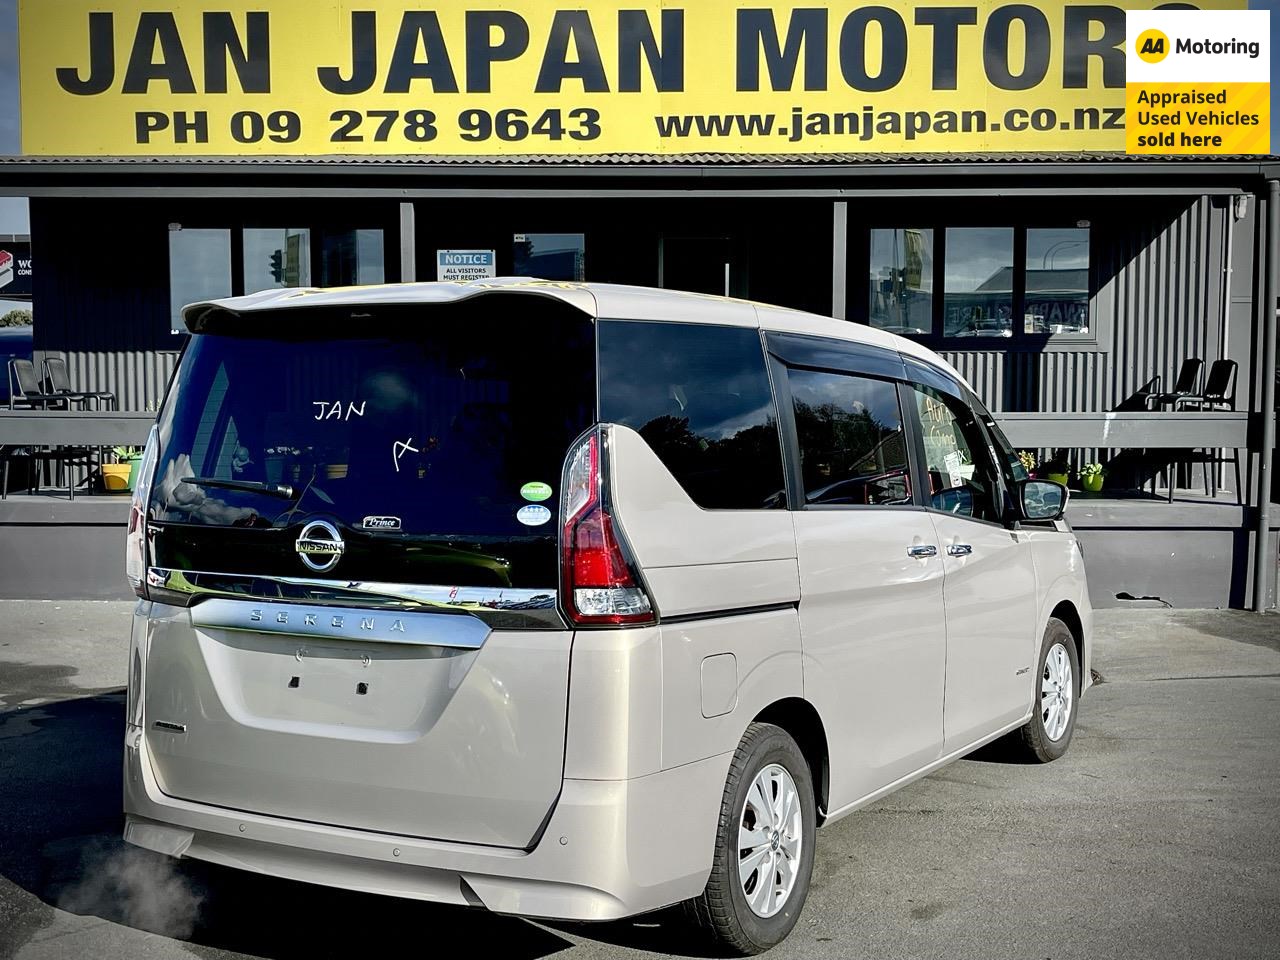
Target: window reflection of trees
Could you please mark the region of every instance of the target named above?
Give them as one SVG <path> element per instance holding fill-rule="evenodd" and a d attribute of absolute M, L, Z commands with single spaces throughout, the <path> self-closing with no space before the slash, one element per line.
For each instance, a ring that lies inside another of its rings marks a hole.
<path fill-rule="evenodd" d="M 900 424 L 887 424 L 865 407 L 850 411 L 833 402 L 812 404 L 797 400 L 794 405 L 807 501 L 814 503 L 885 504 L 909 502 L 910 495 L 905 444 Z"/>
<path fill-rule="evenodd" d="M 637 431 L 697 503 L 713 502 L 725 498 L 727 489 L 741 490 L 740 498 L 747 496 L 748 488 L 760 486 L 760 480 L 772 479 L 773 471 L 762 471 L 761 464 L 776 461 L 778 456 L 778 429 L 772 418 L 718 438 L 697 434 L 690 428 L 690 418 L 667 414 L 653 418 Z M 785 490 L 780 486 L 776 489 L 761 489 L 754 505 L 764 509 L 785 506 Z"/>

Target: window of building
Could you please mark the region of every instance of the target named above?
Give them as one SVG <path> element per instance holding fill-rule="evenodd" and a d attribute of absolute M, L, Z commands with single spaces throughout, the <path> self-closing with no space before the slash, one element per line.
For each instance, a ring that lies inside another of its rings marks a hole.
<path fill-rule="evenodd" d="M 383 230 L 377 229 L 354 229 L 350 230 L 324 231 L 321 235 L 320 285 L 324 287 L 377 284 L 385 282 Z"/>
<path fill-rule="evenodd" d="M 526 234 L 515 234 L 513 240 L 514 275 L 550 280 L 585 281 L 585 234 L 530 233 Z"/>
<path fill-rule="evenodd" d="M 1027 228 L 1024 315 L 1024 331 L 1029 334 L 1077 335 L 1089 333 L 1089 229 L 1069 228 Z"/>
<path fill-rule="evenodd" d="M 868 324 L 900 335 L 962 341 L 966 348 L 1005 348 L 1022 343 L 1041 345 L 1047 340 L 1094 340 L 1097 335 L 1090 322 L 1091 280 L 1090 231 L 1087 226 L 1020 226 L 876 227 L 868 230 Z"/>
<path fill-rule="evenodd" d="M 175 334 L 184 332 L 181 316 L 182 307 L 191 303 L 230 296 L 233 291 L 231 245 L 231 231 L 226 229 L 184 229 L 180 227 L 169 232 L 169 272 L 171 313 L 170 328 Z"/>
<path fill-rule="evenodd" d="M 987 443 L 981 428 L 971 412 L 961 401 L 923 386 L 913 386 L 929 484 L 930 505 L 935 509 L 994 522 L 1000 521 L 997 471 L 987 452 Z"/>
<path fill-rule="evenodd" d="M 945 267 L 943 281 L 943 336 L 948 337 L 1008 337 L 1013 335 L 1014 230 L 1010 228 L 982 228 L 962 227 L 946 229 Z"/>
<path fill-rule="evenodd" d="M 251 293 L 266 289 L 307 286 L 311 285 L 310 230 L 303 228 L 246 228 L 243 233 L 244 292 Z"/>
<path fill-rule="evenodd" d="M 786 376 L 792 397 L 806 502 L 812 504 L 870 505 L 911 503 L 910 473 L 897 388 L 892 382 L 847 374 L 790 369 Z"/>
<path fill-rule="evenodd" d="M 870 233 L 870 287 L 869 322 L 872 326 L 898 334 L 929 334 L 933 325 L 933 230 L 928 228 L 872 229 Z"/>
<path fill-rule="evenodd" d="M 785 507 L 785 487 L 777 420 L 759 334 L 755 329 L 695 324 L 605 321 L 599 323 L 600 419 L 636 429 L 696 504 L 704 508 L 753 509 Z"/>

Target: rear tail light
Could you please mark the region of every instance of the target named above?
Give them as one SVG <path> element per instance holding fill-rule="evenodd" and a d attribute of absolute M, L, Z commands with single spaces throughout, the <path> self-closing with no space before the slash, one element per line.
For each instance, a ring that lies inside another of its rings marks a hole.
<path fill-rule="evenodd" d="M 149 501 L 152 476 L 155 467 L 157 440 L 157 432 L 154 426 L 149 435 L 141 461 L 138 465 L 134 492 L 131 500 L 126 543 L 126 574 L 135 593 L 143 599 L 147 598 L 146 580 L 147 560 L 147 531 L 146 514 Z"/>
<path fill-rule="evenodd" d="M 632 625 L 655 622 L 652 604 L 627 554 L 626 547 L 610 513 L 603 491 L 604 457 L 600 428 L 596 428 L 579 440 L 568 455 L 562 487 L 561 576 L 566 614 L 575 625 Z"/>

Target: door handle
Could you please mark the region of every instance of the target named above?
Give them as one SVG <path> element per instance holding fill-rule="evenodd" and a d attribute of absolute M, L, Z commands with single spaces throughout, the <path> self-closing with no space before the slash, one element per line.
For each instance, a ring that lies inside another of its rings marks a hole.
<path fill-rule="evenodd" d="M 916 544 L 907 549 L 908 556 L 912 558 L 922 559 L 936 556 L 938 551 L 935 545 Z"/>
<path fill-rule="evenodd" d="M 968 544 L 954 543 L 947 546 L 947 553 L 951 556 L 957 557 L 970 555 L 973 551 L 972 546 Z"/>

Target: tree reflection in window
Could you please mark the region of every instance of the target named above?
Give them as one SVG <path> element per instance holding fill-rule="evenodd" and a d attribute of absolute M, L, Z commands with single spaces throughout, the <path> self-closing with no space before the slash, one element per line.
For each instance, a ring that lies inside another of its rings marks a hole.
<path fill-rule="evenodd" d="M 788 382 L 792 393 L 806 499 L 809 504 L 881 505 L 910 503 L 911 493 L 907 452 L 896 388 L 891 382 L 851 375 L 793 369 L 788 372 Z"/>

